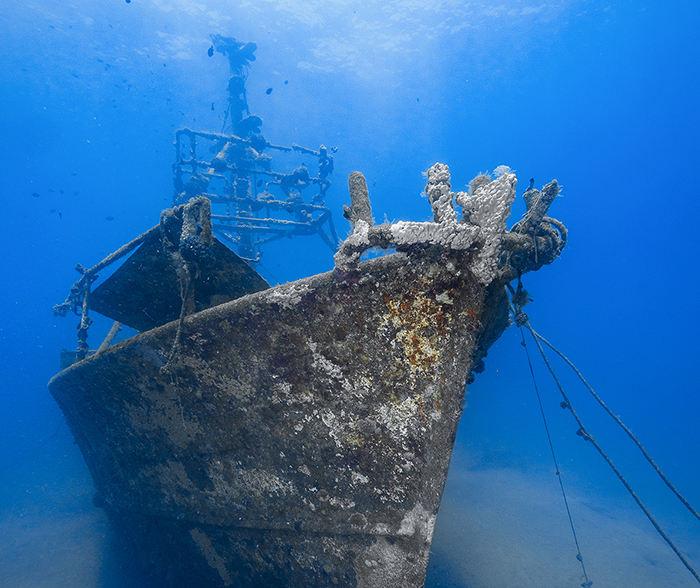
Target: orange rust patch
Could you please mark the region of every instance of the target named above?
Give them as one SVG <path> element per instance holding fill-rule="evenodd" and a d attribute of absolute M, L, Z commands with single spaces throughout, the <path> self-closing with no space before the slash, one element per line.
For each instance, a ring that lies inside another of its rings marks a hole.
<path fill-rule="evenodd" d="M 429 422 L 423 410 L 423 405 L 422 398 L 420 397 L 416 397 L 416 404 L 417 402 L 419 408 L 418 411 L 420 417 L 423 422 L 424 426 L 429 427 Z"/>
<path fill-rule="evenodd" d="M 438 331 L 442 331 L 444 323 L 444 314 L 440 311 L 436 316 L 435 318 L 436 322 L 436 326 L 438 330 Z"/>
<path fill-rule="evenodd" d="M 389 312 L 384 318 L 382 325 L 391 325 L 396 331 L 394 337 L 402 346 L 404 357 L 412 372 L 430 372 L 441 358 L 443 349 L 442 341 L 444 337 L 448 335 L 450 330 L 451 315 L 448 309 L 431 297 L 418 293 L 407 293 L 393 300 L 385 294 L 382 298 Z"/>

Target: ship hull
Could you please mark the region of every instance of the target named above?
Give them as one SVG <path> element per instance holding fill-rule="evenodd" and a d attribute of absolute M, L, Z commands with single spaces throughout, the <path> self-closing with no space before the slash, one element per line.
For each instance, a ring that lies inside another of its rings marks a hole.
<path fill-rule="evenodd" d="M 107 509 L 117 528 L 135 548 L 143 564 L 164 585 L 213 586 L 279 586 L 414 587 L 423 586 L 433 532 L 464 400 L 465 386 L 488 349 L 508 325 L 508 304 L 502 283 L 482 284 L 470 271 L 475 251 L 423 246 L 361 263 L 355 271 L 328 273 L 259 292 L 195 314 L 185 319 L 181 342 L 173 354 L 177 322 L 155 328 L 105 350 L 61 372 L 50 382 L 50 391 L 62 409 L 94 479 L 99 503 Z"/>

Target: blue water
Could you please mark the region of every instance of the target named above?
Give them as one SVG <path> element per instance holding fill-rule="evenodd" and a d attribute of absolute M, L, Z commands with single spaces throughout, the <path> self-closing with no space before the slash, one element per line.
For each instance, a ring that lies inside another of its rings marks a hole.
<path fill-rule="evenodd" d="M 45 383 L 57 372 L 60 348 L 75 348 L 75 318 L 53 318 L 51 307 L 66 297 L 78 262 L 88 267 L 155 223 L 172 198 L 173 136 L 179 127 L 219 131 L 223 121 L 228 65 L 221 55 L 207 56 L 211 32 L 259 45 L 247 84 L 250 110 L 264 119 L 264 136 L 274 144 L 338 147 L 328 201 L 342 236 L 349 230 L 341 215 L 349 172 L 360 169 L 368 179 L 375 219 L 429 219 L 422 172 L 437 161 L 450 165 L 453 187 L 460 190 L 474 175 L 505 163 L 518 172 L 521 191 L 533 176 L 538 187 L 556 177 L 564 189 L 549 211 L 570 229 L 570 242 L 559 261 L 524 279 L 535 301 L 527 307 L 533 326 L 569 356 L 610 406 L 638 436 L 667 475 L 697 508 L 700 503 L 700 472 L 698 292 L 700 187 L 697 176 L 700 151 L 699 3 L 691 1 L 594 1 L 370 2 L 267 0 L 237 3 L 220 0 L 76 0 L 72 2 L 3 0 L 0 8 L 0 170 L 2 198 L 0 436 L 0 587 L 104 588 L 113 584 L 106 521 L 92 505 L 92 481 Z M 518 331 L 510 328 L 488 354 L 485 371 L 470 388 L 433 545 L 427 587 L 511 588 L 579 586 L 581 573 Z M 589 580 L 597 587 L 682 587 L 696 585 L 592 447 L 575 435 L 576 426 L 529 344 Z M 627 441 L 567 375 L 563 381 L 592 434 L 603 445 L 692 564 L 700 569 L 700 524 L 669 494 Z M 264 255 L 265 278 L 282 282 L 332 268 L 331 252 L 320 241 L 296 241 L 304 255 L 273 246 Z M 96 324 L 90 342 L 98 343 L 109 324 Z"/>

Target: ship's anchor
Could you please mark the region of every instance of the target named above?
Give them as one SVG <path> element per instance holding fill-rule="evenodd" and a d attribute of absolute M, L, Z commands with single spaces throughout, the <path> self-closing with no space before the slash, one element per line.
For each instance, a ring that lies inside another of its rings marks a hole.
<path fill-rule="evenodd" d="M 633 441 L 663 481 L 689 511 L 700 521 L 700 515 L 667 478 L 634 434 L 606 404 L 587 382 L 579 370 L 563 353 L 533 329 L 526 313 L 522 310 L 523 306 L 532 300 L 518 275 L 517 291 L 507 284 L 511 297 L 513 320 L 521 332 L 522 342 L 526 354 L 555 467 L 555 471 L 558 478 L 577 550 L 576 558 L 581 563 L 584 581 L 581 586 L 585 588 L 592 586 L 592 582 L 588 578 L 579 546 L 560 471 L 558 465 L 536 381 L 526 344 L 523 329 L 530 331 L 535 343 L 563 398 L 559 406 L 570 411 L 579 427 L 576 434 L 584 440 L 589 441 L 605 460 L 660 535 L 699 583 L 700 577 L 691 565 L 664 531 L 611 459 L 588 431 L 572 404 L 543 349 L 542 343 L 549 347 L 571 367 L 586 388 L 603 408 Z"/>

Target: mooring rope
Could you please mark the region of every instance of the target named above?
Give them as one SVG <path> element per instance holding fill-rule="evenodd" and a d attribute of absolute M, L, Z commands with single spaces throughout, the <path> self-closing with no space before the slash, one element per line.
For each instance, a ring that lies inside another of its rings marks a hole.
<path fill-rule="evenodd" d="M 184 321 L 187 314 L 188 303 L 193 289 L 193 280 L 187 262 L 181 259 L 181 271 L 182 275 L 180 279 L 181 302 L 181 306 L 177 329 L 168 358 L 164 366 L 160 368 L 160 372 L 167 373 L 173 370 L 174 363 L 179 357 L 182 345 L 182 336 L 184 325 Z"/>
<path fill-rule="evenodd" d="M 176 251 L 174 257 L 180 284 L 181 306 L 176 333 L 167 362 L 161 369 L 162 372 L 172 372 L 175 363 L 178 359 L 181 351 L 185 316 L 194 310 L 194 300 L 190 300 L 194 290 L 194 281 L 199 275 L 198 262 L 214 259 L 214 255 L 210 248 L 213 237 L 212 233 L 210 200 L 205 197 L 199 197 L 176 209 L 172 209 L 164 212 L 161 219 L 161 226 L 165 226 L 164 220 L 173 215 L 178 210 L 182 210 L 182 224 Z M 164 234 L 163 241 L 167 240 L 171 248 L 176 248 L 170 241 Z"/>
<path fill-rule="evenodd" d="M 529 322 L 529 318 L 522 310 L 522 306 L 530 300 L 528 294 L 522 287 L 522 283 L 518 279 L 518 290 L 514 293 L 512 288 L 508 285 L 514 307 L 513 311 L 516 324 L 519 328 L 525 327 L 529 330 L 564 400 L 561 404 L 562 408 L 568 409 L 571 413 L 579 427 L 577 434 L 582 437 L 585 441 L 589 441 L 605 460 L 658 532 L 693 576 L 700 584 L 700 576 L 694 569 L 663 530 L 624 477 L 586 428 L 572 405 L 539 340 L 544 342 L 567 362 L 585 384 L 587 388 L 615 419 L 638 445 L 657 472 L 661 475 L 663 480 L 667 480 L 656 465 L 631 432 L 604 404 L 585 381 L 579 371 L 564 355 L 537 333 L 533 329 Z M 680 494 L 672 486 L 669 481 L 667 484 L 681 500 L 697 516 L 694 510 Z"/>
<path fill-rule="evenodd" d="M 537 398 L 547 437 L 555 468 L 555 472 L 558 479 L 570 525 L 577 552 L 576 558 L 581 564 L 583 575 L 585 581 L 581 585 L 582 588 L 589 588 L 592 584 L 587 575 L 577 536 L 562 479 L 562 475 L 560 471 L 548 425 L 544 411 L 533 368 L 525 340 L 524 334 L 521 327 L 520 331 L 522 339 L 521 345 L 524 347 Z M 513 313 L 515 317 L 515 311 L 513 308 Z"/>
<path fill-rule="evenodd" d="M 533 335 L 552 349 L 556 353 L 569 365 L 579 378 L 583 384 L 601 406 L 615 421 L 625 432 L 638 447 L 644 456 L 660 477 L 681 502 L 694 516 L 700 520 L 700 515 L 693 507 L 680 493 L 660 469 L 641 443 L 626 425 L 612 411 L 597 394 L 587 382 L 579 371 L 569 359 L 565 356 L 555 347 L 530 327 L 528 327 Z"/>

